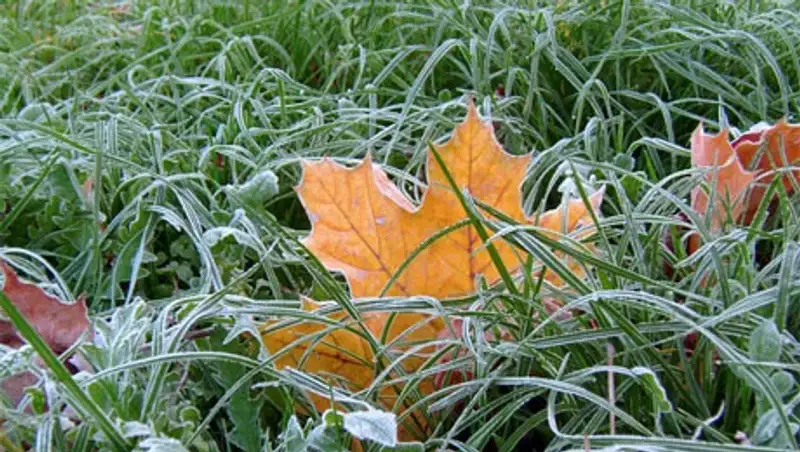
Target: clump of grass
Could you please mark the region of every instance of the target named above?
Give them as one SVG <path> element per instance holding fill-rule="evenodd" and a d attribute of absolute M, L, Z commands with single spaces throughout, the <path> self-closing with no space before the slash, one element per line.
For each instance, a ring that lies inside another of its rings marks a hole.
<path fill-rule="evenodd" d="M 449 314 L 467 319 L 464 336 L 439 345 L 468 348 L 468 355 L 446 365 L 430 365 L 424 372 L 470 369 L 475 378 L 443 389 L 422 402 L 440 421 L 424 447 L 434 449 L 556 450 L 611 446 L 653 450 L 739 450 L 737 431 L 761 447 L 796 448 L 797 364 L 797 208 L 787 195 L 751 228 L 730 227 L 688 259 L 684 250 L 665 248 L 663 237 L 687 227 L 703 231 L 687 206 L 688 192 L 700 179 L 689 169 L 687 138 L 700 120 L 710 128 L 733 126 L 740 129 L 798 113 L 800 17 L 775 1 L 704 2 L 572 1 L 518 5 L 489 1 L 464 4 L 417 2 L 168 2 L 164 1 L 70 2 L 49 0 L 0 6 L 0 112 L 0 257 L 26 264 L 29 279 L 52 283 L 69 295 L 87 292 L 102 341 L 81 348 L 98 372 L 76 378 L 79 385 L 132 442 L 151 448 L 179 444 L 197 450 L 262 450 L 267 443 L 289 450 L 311 428 L 291 420 L 297 404 L 308 404 L 301 389 L 330 390 L 302 372 L 277 372 L 258 345 L 241 337 L 263 319 L 299 320 L 298 294 L 351 303 L 342 279 L 327 273 L 297 243 L 309 224 L 291 188 L 299 179 L 298 159 L 330 156 L 347 164 L 371 152 L 413 199 L 420 199 L 426 142 L 443 139 L 463 113 L 463 93 L 474 93 L 483 114 L 492 118 L 507 151 L 536 154 L 524 191 L 528 212 L 557 203 L 559 183 L 569 178 L 582 191 L 606 183 L 607 197 L 594 239 L 603 253 L 598 259 L 573 243 L 557 243 L 532 230 L 500 222 L 484 225 L 539 261 L 551 259 L 550 248 L 567 253 L 594 269 L 591 278 L 563 293 L 548 287 L 515 295 L 494 287 L 468 298 L 444 303 Z M 89 450 L 107 446 L 95 418 L 63 425 L 57 411 L 32 416 L 7 408 L 1 446 L 31 444 Z M 543 320 L 542 299 L 555 295 L 583 313 L 568 321 Z M 510 328 L 515 341 L 483 342 L 483 332 L 498 325 Z M 391 309 L 432 310 L 424 299 L 393 300 Z M 539 318 L 509 315 L 509 303 L 527 305 Z M 388 310 L 386 302 L 362 301 L 359 310 Z M 57 400 L 68 395 L 57 385 L 48 394 Z M 675 217 L 681 211 L 694 220 L 688 223 Z M 344 394 L 369 401 L 372 394 Z"/>

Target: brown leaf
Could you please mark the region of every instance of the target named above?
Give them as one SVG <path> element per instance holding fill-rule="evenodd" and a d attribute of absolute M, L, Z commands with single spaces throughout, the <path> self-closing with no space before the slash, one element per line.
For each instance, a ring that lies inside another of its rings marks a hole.
<path fill-rule="evenodd" d="M 38 384 L 39 379 L 33 372 L 24 372 L 23 373 L 17 374 L 0 381 L 0 387 L 13 406 L 17 406 L 24 397 L 26 388 Z"/>
<path fill-rule="evenodd" d="M 29 323 L 33 326 L 55 353 L 59 354 L 64 352 L 76 342 L 89 328 L 89 323 L 85 301 L 81 299 L 74 303 L 68 304 L 48 294 L 38 286 L 22 282 L 18 277 L 16 273 L 7 263 L 0 261 L 0 268 L 4 276 L 4 283 L 3 290 L 7 296 Z M 6 332 L 10 322 L 1 320 L 0 323 L 6 323 Z"/>
<path fill-rule="evenodd" d="M 18 336 L 16 331 L 12 324 L 8 321 L 0 320 L 0 344 L 3 344 L 13 348 L 17 348 L 21 347 L 24 343 L 22 339 Z"/>

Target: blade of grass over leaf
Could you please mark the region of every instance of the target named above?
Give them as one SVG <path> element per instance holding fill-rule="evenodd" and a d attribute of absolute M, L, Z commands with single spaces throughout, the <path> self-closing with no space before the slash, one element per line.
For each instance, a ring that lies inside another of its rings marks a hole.
<path fill-rule="evenodd" d="M 506 287 L 512 294 L 517 295 L 517 288 L 509 272 L 493 244 L 488 243 L 489 236 L 484 227 L 481 219 L 479 219 L 477 214 L 459 188 L 438 151 L 430 142 L 428 146 L 437 163 L 444 174 L 448 183 L 450 184 L 450 188 L 457 197 L 461 205 L 479 236 L 482 242 L 486 245 L 486 249 L 495 267 Z"/>
<path fill-rule="evenodd" d="M 105 435 L 116 450 L 125 451 L 130 449 L 130 444 L 104 412 L 76 383 L 69 371 L 35 330 L 9 299 L 4 292 L 0 292 L 0 306 L 19 333 L 36 352 L 53 375 L 57 382 L 64 386 L 73 407 L 88 421 L 92 421 L 97 424 L 97 428 Z"/>

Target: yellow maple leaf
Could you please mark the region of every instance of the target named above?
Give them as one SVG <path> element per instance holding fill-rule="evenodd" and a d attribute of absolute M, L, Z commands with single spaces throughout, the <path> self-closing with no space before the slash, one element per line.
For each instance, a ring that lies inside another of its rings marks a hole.
<path fill-rule="evenodd" d="M 323 378 L 335 386 L 353 391 L 365 390 L 373 382 L 375 369 L 374 356 L 369 344 L 360 334 L 343 326 L 348 326 L 356 330 L 360 329 L 355 321 L 344 313 L 326 315 L 324 320 L 306 320 L 301 323 L 274 330 L 275 322 L 269 322 L 264 327 L 264 343 L 271 354 L 276 355 L 274 363 L 277 368 L 296 368 Z M 442 329 L 441 320 L 416 314 L 402 314 L 398 318 L 404 329 L 412 323 L 421 322 L 408 340 L 433 340 Z M 379 387 L 379 402 L 388 409 L 392 409 L 397 401 L 399 385 Z M 368 314 L 362 319 L 372 334 L 377 336 L 387 320 L 382 314 Z M 404 372 L 411 372 L 422 364 L 424 357 L 408 357 L 400 363 Z M 317 410 L 321 412 L 331 407 L 330 398 L 315 394 L 309 395 Z M 313 315 L 324 309 L 323 305 L 305 297 L 302 300 L 302 309 Z M 433 379 L 426 379 L 419 382 L 417 390 L 427 394 L 433 391 Z M 390 335 L 396 336 L 402 333 L 392 327 Z M 397 372 L 392 372 L 392 377 L 397 376 Z M 338 322 L 338 327 L 332 322 Z"/>
<path fill-rule="evenodd" d="M 344 273 L 354 297 L 378 296 L 411 254 L 424 242 L 435 234 L 468 218 L 457 195 L 453 192 L 442 168 L 429 151 L 427 161 L 427 188 L 420 206 L 416 207 L 389 179 L 386 173 L 367 155 L 359 165 L 349 169 L 327 158 L 315 162 L 303 161 L 303 178 L 296 190 L 311 220 L 312 232 L 302 243 L 330 270 Z M 520 223 L 533 223 L 558 235 L 592 223 L 590 209 L 579 200 L 569 201 L 565 207 L 546 212 L 536 220 L 527 217 L 522 210 L 521 187 L 531 156 L 513 156 L 505 152 L 497 141 L 491 123 L 480 120 L 476 108 L 470 100 L 466 120 L 456 127 L 449 141 L 435 147 L 458 187 Z M 474 227 L 467 226 L 455 230 L 432 242 L 413 259 L 385 293 L 390 296 L 426 295 L 441 299 L 475 293 L 476 275 L 481 275 L 494 284 L 500 276 Z M 351 332 L 333 333 L 317 347 L 320 359 L 311 356 L 302 368 L 316 374 L 331 373 L 346 377 L 353 386 L 363 388 L 372 382 L 372 370 L 353 364 L 338 351 L 345 349 L 360 357 L 359 362 L 369 362 L 374 358 L 363 337 Z M 363 322 L 375 337 L 386 337 L 390 343 L 402 333 L 404 343 L 422 343 L 436 339 L 445 326 L 441 319 L 420 314 L 404 313 L 396 316 L 385 333 L 389 313 L 367 315 Z M 271 331 L 264 336 L 265 345 L 274 353 L 294 341 L 296 336 L 321 331 L 321 325 Z M 494 246 L 504 265 L 511 272 L 518 270 L 523 263 L 512 245 L 496 240 Z M 275 362 L 278 367 L 299 365 L 296 357 L 306 355 L 306 344 Z M 405 372 L 412 373 L 425 361 L 425 352 L 419 356 L 405 358 L 401 364 Z M 591 209 L 598 210 L 604 194 L 601 190 L 591 197 Z M 425 394 L 434 387 L 424 380 L 418 388 Z M 318 410 L 328 408 L 327 401 L 315 397 Z M 395 394 L 381 391 L 383 401 L 394 401 Z M 546 276 L 551 283 L 561 285 L 555 274 Z M 569 266 L 582 276 L 584 270 L 572 262 Z M 329 363 L 330 356 L 345 362 Z M 328 347 L 337 344 L 335 353 Z"/>

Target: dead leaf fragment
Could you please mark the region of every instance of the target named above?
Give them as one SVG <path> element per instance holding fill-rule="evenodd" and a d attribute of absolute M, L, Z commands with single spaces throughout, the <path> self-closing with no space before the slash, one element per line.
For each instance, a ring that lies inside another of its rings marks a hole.
<path fill-rule="evenodd" d="M 91 334 L 85 301 L 81 299 L 74 303 L 68 304 L 48 294 L 38 286 L 21 281 L 13 268 L 0 259 L 0 269 L 4 277 L 3 291 L 8 298 L 56 354 L 60 354 L 68 350 L 85 332 Z M 0 386 L 15 406 L 24 396 L 24 388 L 39 380 L 31 373 L 23 373 L 3 380 Z M 20 348 L 25 343 L 9 320 L 0 320 L 0 343 L 13 348 Z"/>
<path fill-rule="evenodd" d="M 85 300 L 81 299 L 71 304 L 63 302 L 57 298 L 48 294 L 38 286 L 21 281 L 16 273 L 7 263 L 0 261 L 0 268 L 4 276 L 4 281 L 3 291 L 26 319 L 33 326 L 55 353 L 59 354 L 64 352 L 76 342 L 90 328 Z M 6 328 L 10 326 L 10 322 L 3 320 L 0 323 L 6 323 Z"/>

